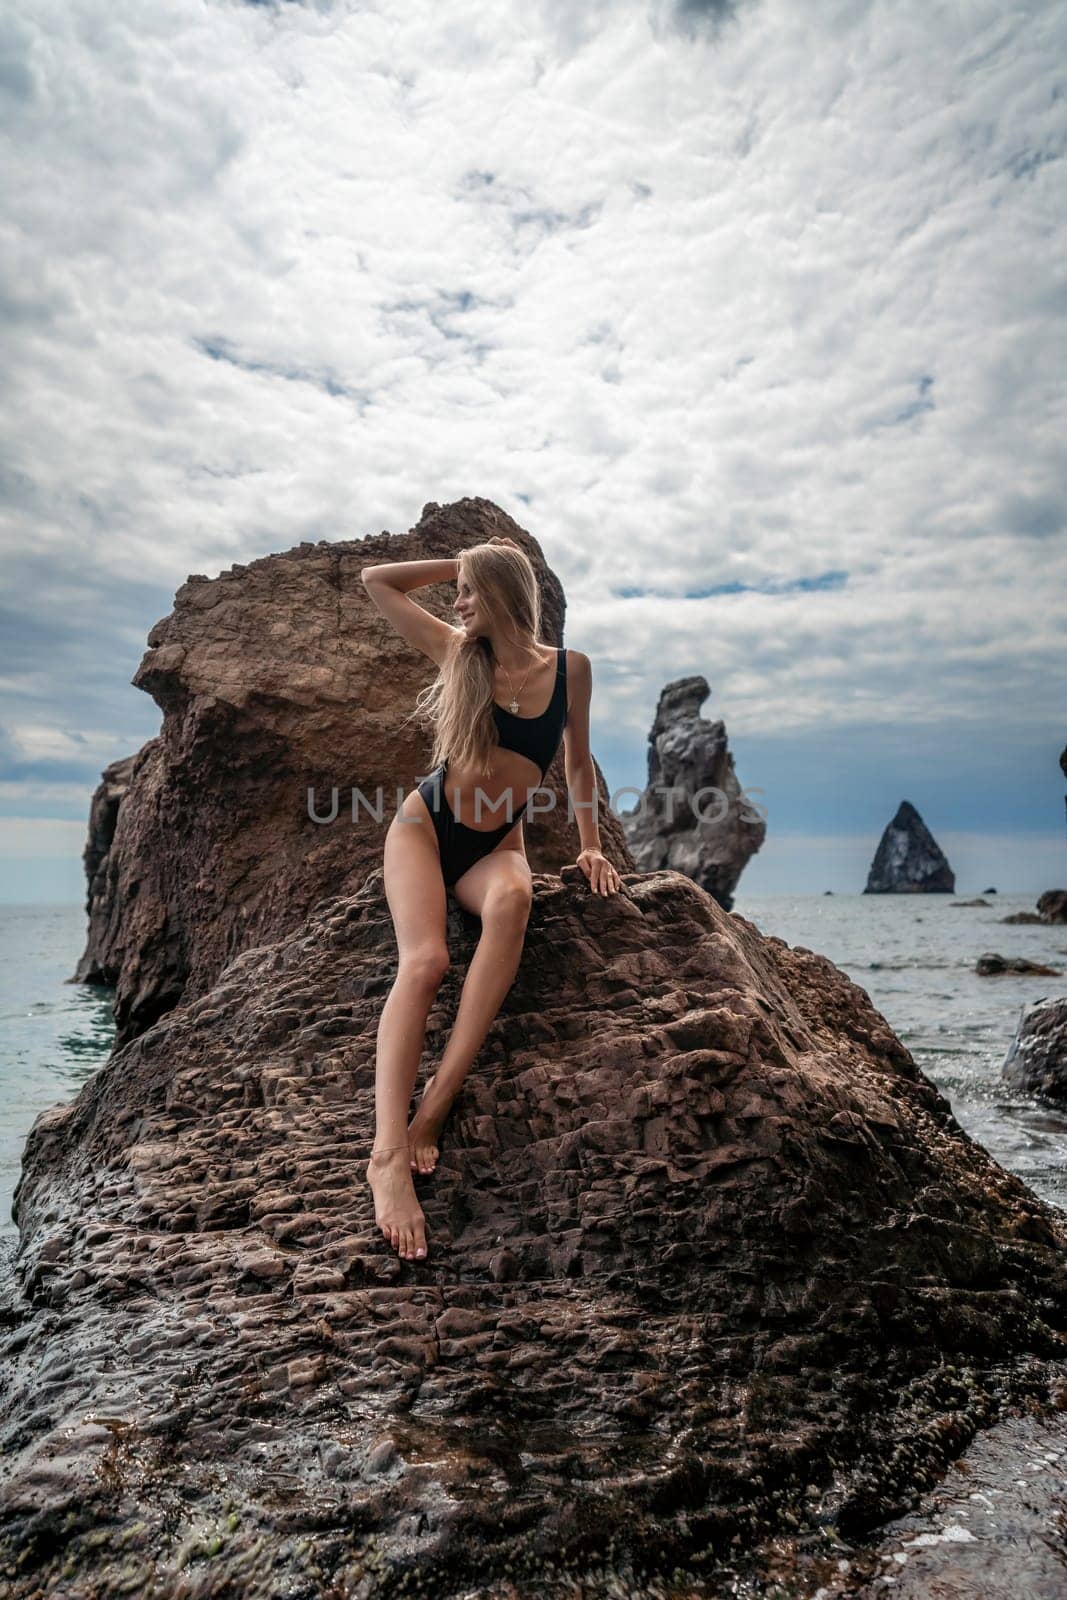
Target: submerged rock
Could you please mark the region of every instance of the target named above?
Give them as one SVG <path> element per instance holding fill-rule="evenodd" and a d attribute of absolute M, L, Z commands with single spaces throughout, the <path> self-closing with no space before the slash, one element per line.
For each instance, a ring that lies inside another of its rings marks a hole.
<path fill-rule="evenodd" d="M 1059 1103 L 1067 1103 L 1067 996 L 1044 998 L 1024 1011 L 1002 1067 L 1003 1078 L 1014 1087 Z"/>
<path fill-rule="evenodd" d="M 906 800 L 901 802 L 896 814 L 882 835 L 869 874 L 864 893 L 908 893 L 955 892 L 955 878 L 948 862 L 914 806 Z"/>
<path fill-rule="evenodd" d="M 299 927 L 233 957 L 204 996 L 184 999 L 32 1127 L 15 1202 L 20 1238 L 8 1308 L 1 1413 L 0 1567 L 12 1599 L 59 1592 L 70 1600 L 149 1589 L 160 1600 L 195 1594 L 458 1594 L 627 1562 L 661 1575 L 806 1528 L 860 1532 L 901 1511 L 996 1413 L 1021 1357 L 1030 1393 L 1046 1396 L 1067 1352 L 1064 1220 L 970 1139 L 864 992 L 826 958 L 767 936 L 678 873 L 626 874 L 618 897 L 594 897 L 577 867 L 538 877 L 523 962 L 446 1127 L 437 1172 L 416 1185 L 429 1224 L 426 1262 L 399 1261 L 375 1227 L 363 1162 L 372 1140 L 375 1034 L 397 956 L 380 874 L 314 908 Z M 423 1073 L 433 1070 L 480 927 L 455 907 L 448 932 L 454 962 L 430 1019 Z"/>
<path fill-rule="evenodd" d="M 723 721 L 710 722 L 700 715 L 700 707 L 711 691 L 702 674 L 669 682 L 661 692 L 648 743 L 648 784 L 635 809 L 619 814 L 635 864 L 643 871 L 669 869 L 681 872 L 703 887 L 725 909 L 730 911 L 741 872 L 766 838 L 766 824 L 757 807 L 745 797 L 737 779 Z"/>
<path fill-rule="evenodd" d="M 436 668 L 381 617 L 360 580 L 360 569 L 377 561 L 455 557 L 461 549 L 499 533 L 512 537 L 527 552 L 540 578 L 545 639 L 562 644 L 564 594 L 534 540 L 488 500 L 470 498 L 444 508 L 430 502 L 410 534 L 311 544 L 232 568 L 213 580 L 194 575 L 177 591 L 173 613 L 154 626 L 133 683 L 153 696 L 163 711 L 162 731 L 137 754 L 109 768 L 93 802 L 86 862 L 90 883 L 90 938 L 75 975 L 114 983 L 117 1042 L 130 1041 L 185 996 L 203 994 L 232 956 L 300 927 L 312 905 L 327 895 L 354 890 L 381 860 L 385 832 L 404 795 L 428 772 L 429 728 L 405 719 Z M 577 856 L 578 828 L 569 821 L 562 746 L 545 780 L 556 806 L 523 824 L 533 869 L 554 870 Z M 634 866 L 598 768 L 601 836 L 606 854 L 622 870 Z M 419 590 L 419 603 L 440 617 L 448 614 L 454 584 Z"/>

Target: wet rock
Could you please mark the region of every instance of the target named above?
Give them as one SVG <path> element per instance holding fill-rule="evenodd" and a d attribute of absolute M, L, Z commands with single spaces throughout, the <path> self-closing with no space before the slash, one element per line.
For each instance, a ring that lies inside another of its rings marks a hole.
<path fill-rule="evenodd" d="M 437 1172 L 417 1185 L 430 1236 L 426 1262 L 400 1262 L 378 1232 L 364 1175 L 373 1127 L 375 1039 L 382 998 L 396 972 L 396 949 L 379 869 L 354 892 L 323 899 L 296 930 L 235 955 L 213 985 L 118 1050 L 69 1105 L 41 1116 L 29 1136 L 16 1201 L 20 1243 L 0 1313 L 0 1584 L 16 1600 L 53 1593 L 75 1600 L 151 1587 L 153 1594 L 406 1593 L 414 1570 L 443 1598 L 572 1565 L 595 1592 L 648 1593 L 640 1577 L 615 1582 L 615 1567 L 660 1573 L 831 1523 L 845 1537 L 893 1515 L 992 1419 L 1020 1359 L 1035 1394 L 1061 1376 L 1067 1341 L 1064 1220 L 971 1141 L 862 989 L 825 958 L 761 933 L 678 873 L 624 874 L 622 893 L 605 901 L 571 867 L 538 877 L 522 965 L 445 1128 Z M 480 928 L 456 907 L 448 925 L 453 961 L 431 1018 L 422 1077 L 434 1068 Z M 349 1031 L 324 1038 L 321 1021 L 344 1010 Z"/>
<path fill-rule="evenodd" d="M 743 868 L 764 842 L 767 827 L 758 807 L 746 798 L 738 783 L 723 721 L 708 722 L 699 712 L 711 689 L 701 674 L 669 682 L 661 693 L 649 738 L 647 787 L 633 810 L 619 813 L 635 865 L 645 871 L 669 869 L 683 873 L 704 888 L 725 910 L 730 910 Z"/>
<path fill-rule="evenodd" d="M 1044 921 L 1051 924 L 1067 924 L 1067 889 L 1054 889 L 1046 891 L 1038 898 L 1037 905 L 1038 912 Z"/>
<path fill-rule="evenodd" d="M 1036 912 L 1015 912 L 1001 919 L 1002 923 L 1025 924 L 1060 924 L 1067 923 L 1067 890 L 1057 889 L 1046 891 L 1038 898 Z"/>
<path fill-rule="evenodd" d="M 975 969 L 977 975 L 988 976 L 1007 974 L 1052 976 L 1059 976 L 1058 969 L 1018 956 L 1007 957 L 995 952 L 985 952 L 977 959 Z"/>
<path fill-rule="evenodd" d="M 404 796 L 428 770 L 431 730 L 406 718 L 434 665 L 404 641 L 373 606 L 358 574 L 375 561 L 452 557 L 465 547 L 498 534 L 511 536 L 530 556 L 541 583 L 544 639 L 561 645 L 565 599 L 535 540 L 488 500 L 469 498 L 443 508 L 431 502 L 410 534 L 310 544 L 232 568 L 213 579 L 194 574 L 177 592 L 173 612 L 154 626 L 133 683 L 153 696 L 163 713 L 162 731 L 135 755 L 109 766 L 93 800 L 85 859 L 89 882 L 90 936 L 75 977 L 114 983 L 117 1042 L 124 1045 L 183 999 L 204 994 L 233 957 L 300 927 L 310 908 L 325 896 L 354 890 L 381 860 L 385 831 Z M 523 825 L 533 869 L 552 870 L 576 858 L 578 830 L 569 820 L 562 747 L 546 779 L 556 805 Z M 621 869 L 634 866 L 598 769 L 601 835 L 606 853 Z M 440 617 L 449 613 L 455 585 L 420 590 L 419 603 Z M 263 1045 L 282 1042 L 288 1018 L 281 1011 L 263 1021 Z"/>
<path fill-rule="evenodd" d="M 945 857 L 914 806 L 906 800 L 901 802 L 896 814 L 882 835 L 869 874 L 864 893 L 912 893 L 955 892 L 955 877 Z"/>
<path fill-rule="evenodd" d="M 1002 1075 L 1011 1086 L 1060 1104 L 1067 1103 L 1067 997 L 1060 996 L 1043 999 L 1024 1011 L 1002 1067 Z"/>

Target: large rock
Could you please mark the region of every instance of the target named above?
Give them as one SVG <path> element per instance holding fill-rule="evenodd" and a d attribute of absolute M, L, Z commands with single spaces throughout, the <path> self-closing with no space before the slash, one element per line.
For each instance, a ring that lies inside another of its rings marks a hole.
<path fill-rule="evenodd" d="M 172 614 L 154 626 L 133 683 L 153 696 L 163 711 L 163 729 L 137 755 L 109 768 L 93 802 L 87 858 L 91 914 L 88 943 L 75 975 L 114 983 L 117 1043 L 127 1043 L 185 995 L 203 994 L 232 956 L 300 926 L 312 906 L 326 895 L 353 891 L 381 860 L 385 831 L 403 796 L 428 769 L 429 729 L 404 719 L 436 668 L 401 638 L 371 602 L 358 575 L 364 566 L 382 561 L 452 557 L 471 544 L 505 533 L 525 549 L 540 576 L 545 640 L 563 643 L 564 597 L 534 540 L 488 500 L 470 498 L 444 508 L 430 503 L 409 535 L 311 544 L 232 568 L 213 580 L 194 575 L 178 590 Z M 528 853 L 534 870 L 553 870 L 574 859 L 580 845 L 576 825 L 568 822 L 562 747 L 545 781 L 557 804 L 525 825 Z M 601 835 L 606 853 L 621 869 L 634 866 L 598 768 Z M 418 600 L 437 616 L 450 615 L 454 584 L 419 591 Z"/>
<path fill-rule="evenodd" d="M 955 879 L 948 862 L 914 806 L 904 799 L 881 837 L 863 893 L 908 893 L 955 892 Z"/>
<path fill-rule="evenodd" d="M 1059 1104 L 1067 1104 L 1067 996 L 1043 998 L 1024 1011 L 1002 1067 L 1002 1076 L 1011 1086 Z"/>
<path fill-rule="evenodd" d="M 766 822 L 739 787 L 723 721 L 710 722 L 700 715 L 700 707 L 711 692 L 706 679 L 700 674 L 669 682 L 661 692 L 648 743 L 648 784 L 635 809 L 619 814 L 635 864 L 643 871 L 668 869 L 684 873 L 713 896 L 726 911 L 732 909 L 734 892 L 746 863 L 760 849 L 766 834 Z"/>
<path fill-rule="evenodd" d="M 568 1561 L 600 1592 L 624 1593 L 610 1572 L 638 1563 L 660 1575 L 774 1539 L 776 1552 L 821 1527 L 851 1536 L 905 1507 L 1013 1394 L 1045 1403 L 1067 1348 L 1064 1221 L 969 1138 L 863 991 L 826 958 L 764 936 L 679 873 L 626 874 L 618 897 L 594 897 L 577 867 L 539 878 L 520 971 L 446 1126 L 438 1172 L 417 1186 L 428 1218 L 429 1259 L 402 1263 L 380 1237 L 363 1173 L 373 1127 L 374 1036 L 397 959 L 380 873 L 314 909 L 298 929 L 233 957 L 204 997 L 184 1000 L 33 1126 L 15 1202 L 20 1235 L 0 1412 L 0 1563 L 10 1596 L 247 1595 L 511 1593 L 509 1580 Z M 480 926 L 457 909 L 448 930 L 454 963 L 430 1020 L 424 1071 L 438 1056 Z"/>

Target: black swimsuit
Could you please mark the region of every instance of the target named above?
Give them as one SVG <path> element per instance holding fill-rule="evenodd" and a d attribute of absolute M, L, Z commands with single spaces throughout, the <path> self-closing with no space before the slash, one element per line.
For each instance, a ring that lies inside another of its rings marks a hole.
<path fill-rule="evenodd" d="M 495 848 L 526 811 L 528 799 L 499 827 L 487 830 L 474 829 L 457 821 L 449 805 L 443 782 L 448 764 L 446 760 L 417 787 L 430 811 L 439 845 L 442 873 L 446 887 L 450 887 L 476 862 Z M 494 702 L 493 711 L 500 747 L 522 754 L 541 767 L 541 783 L 559 747 L 567 717 L 566 648 L 557 650 L 557 672 L 552 697 L 544 713 L 537 717 L 523 717 L 513 714 Z"/>

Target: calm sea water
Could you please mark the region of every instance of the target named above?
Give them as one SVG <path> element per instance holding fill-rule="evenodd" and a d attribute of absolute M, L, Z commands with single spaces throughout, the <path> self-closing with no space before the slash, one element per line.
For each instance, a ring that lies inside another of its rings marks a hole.
<path fill-rule="evenodd" d="M 859 984 L 950 1102 L 962 1127 L 1044 1198 L 1067 1211 L 1067 1114 L 1045 1108 L 1003 1086 L 998 1075 L 1022 1009 L 1048 994 L 1067 994 L 1067 978 L 976 977 L 974 963 L 985 950 L 1024 955 L 1067 973 L 1067 926 L 1002 925 L 998 919 L 1015 910 L 1033 910 L 1032 896 L 994 895 L 989 908 L 955 908 L 952 896 L 740 896 L 735 909 L 763 931 L 825 954 Z M 68 983 L 84 945 L 85 915 L 81 905 L 63 906 L 0 906 L 0 1237 L 17 1232 L 9 1214 L 25 1136 L 37 1113 L 71 1097 L 108 1055 L 113 1034 L 110 991 Z"/>

